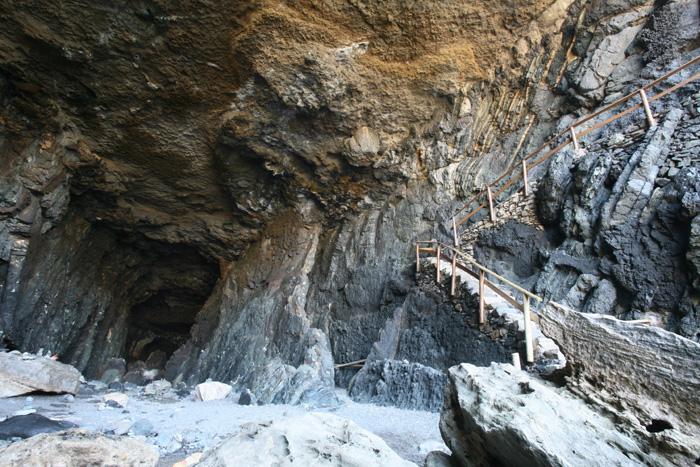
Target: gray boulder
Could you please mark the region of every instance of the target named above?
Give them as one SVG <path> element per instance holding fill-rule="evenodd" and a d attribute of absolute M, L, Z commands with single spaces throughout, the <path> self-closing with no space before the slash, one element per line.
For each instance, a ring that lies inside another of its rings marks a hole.
<path fill-rule="evenodd" d="M 446 379 L 445 374 L 438 370 L 415 362 L 401 361 L 384 359 L 366 363 L 355 379 L 349 391 L 351 398 L 358 402 L 387 405 L 416 410 L 425 410 L 437 412 L 442 408 L 444 388 Z"/>
<path fill-rule="evenodd" d="M 541 330 L 556 341 L 574 371 L 567 384 L 571 390 L 596 403 L 625 422 L 641 437 L 654 445 L 662 435 L 665 450 L 671 455 L 680 457 L 679 463 L 694 461 L 700 451 L 700 375 L 697 368 L 700 357 L 700 344 L 658 327 L 621 321 L 609 316 L 578 313 L 565 307 L 550 304 L 539 312 Z"/>
<path fill-rule="evenodd" d="M 81 373 L 73 367 L 47 358 L 39 358 L 25 359 L 21 354 L 12 352 L 0 352 L 0 398 L 12 397 L 37 391 L 43 392 L 76 394 L 79 388 Z"/>
<path fill-rule="evenodd" d="M 475 466 L 508 465 L 549 466 L 604 466 L 673 465 L 668 461 L 645 454 L 635 441 L 617 431 L 614 423 L 603 416 L 581 400 L 574 398 L 565 390 L 549 386 L 508 364 L 493 363 L 490 367 L 477 367 L 466 363 L 450 368 L 445 395 L 445 407 L 441 415 L 440 427 L 443 438 L 460 465 Z"/>
<path fill-rule="evenodd" d="M 327 413 L 309 413 L 301 417 L 285 419 L 263 423 L 249 423 L 244 425 L 239 433 L 203 455 L 198 465 L 202 467 L 222 467 L 247 465 L 306 466 L 376 466 L 407 467 L 416 465 L 400 458 L 382 439 L 370 432 L 359 427 L 352 422 Z"/>
<path fill-rule="evenodd" d="M 105 435 L 90 431 L 75 429 L 51 434 L 40 434 L 0 449 L 0 467 L 19 466 L 88 466 L 105 465 L 117 467 L 151 467 L 157 464 L 159 456 L 156 448 L 133 438 Z"/>

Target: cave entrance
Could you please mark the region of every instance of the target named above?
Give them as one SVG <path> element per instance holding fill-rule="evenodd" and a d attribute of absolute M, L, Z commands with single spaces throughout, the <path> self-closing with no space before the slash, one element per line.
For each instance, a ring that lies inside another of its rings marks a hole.
<path fill-rule="evenodd" d="M 183 289 L 175 290 L 161 290 L 146 300 L 132 307 L 131 316 L 131 324 L 128 331 L 125 349 L 126 353 L 125 358 L 128 363 L 139 360 L 145 362 L 150 366 L 161 368 L 165 366 L 165 361 L 186 341 L 197 314 L 205 302 L 207 297 L 192 295 L 192 291 Z"/>
<path fill-rule="evenodd" d="M 186 343 L 197 315 L 209 297 L 220 276 L 218 264 L 204 258 L 192 247 L 180 245 L 165 247 L 160 245 L 145 252 L 146 261 L 149 265 L 146 273 L 134 292 L 135 299 L 131 308 L 123 356 L 127 364 L 149 370 L 164 370 L 167 361 L 179 347 Z"/>

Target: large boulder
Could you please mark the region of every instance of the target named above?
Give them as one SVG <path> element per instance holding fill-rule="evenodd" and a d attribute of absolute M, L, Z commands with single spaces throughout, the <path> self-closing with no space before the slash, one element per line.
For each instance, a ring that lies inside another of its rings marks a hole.
<path fill-rule="evenodd" d="M 551 304 L 539 312 L 541 330 L 556 341 L 571 366 L 572 374 L 568 381 L 569 388 L 584 397 L 599 404 L 609 411 L 626 420 L 640 435 L 650 437 L 652 442 L 661 435 L 655 433 L 662 431 L 665 449 L 672 453 L 676 451 L 695 460 L 700 452 L 700 375 L 697 368 L 700 357 L 700 344 L 658 327 L 622 321 L 609 316 L 579 313 L 562 306 Z"/>
<path fill-rule="evenodd" d="M 76 429 L 72 429 L 52 434 L 40 434 L 0 449 L 0 467 L 21 466 L 87 466 L 106 465 L 116 467 L 151 467 L 157 464 L 159 457 L 157 449 L 141 441 L 131 438 L 105 435 L 95 432 Z"/>
<path fill-rule="evenodd" d="M 382 439 L 368 431 L 360 428 L 352 422 L 327 413 L 309 413 L 301 417 L 285 419 L 263 423 L 247 423 L 239 433 L 203 455 L 198 465 L 202 467 L 229 467 L 246 465 L 309 466 L 376 466 L 407 467 L 416 465 L 400 458 Z"/>
<path fill-rule="evenodd" d="M 38 391 L 43 392 L 76 394 L 79 388 L 81 374 L 75 367 L 45 358 L 25 358 L 21 354 L 13 352 L 0 352 L 0 398 L 11 397 Z"/>
<path fill-rule="evenodd" d="M 477 367 L 466 363 L 449 369 L 445 398 L 445 403 L 440 422 L 442 436 L 459 465 L 468 466 L 511 465 L 544 466 L 626 466 L 648 465 L 669 466 L 674 464 L 662 458 L 646 454 L 634 440 L 618 432 L 614 423 L 597 412 L 581 400 L 573 397 L 565 390 L 549 386 L 508 364 L 493 363 L 490 367 Z"/>

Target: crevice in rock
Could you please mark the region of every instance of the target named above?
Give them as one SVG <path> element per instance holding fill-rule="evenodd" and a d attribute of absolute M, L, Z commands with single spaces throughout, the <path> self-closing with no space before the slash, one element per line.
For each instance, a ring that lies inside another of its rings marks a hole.
<path fill-rule="evenodd" d="M 653 433 L 659 433 L 669 429 L 674 429 L 673 425 L 667 421 L 662 419 L 652 419 L 651 423 L 645 427 L 648 432 Z"/>

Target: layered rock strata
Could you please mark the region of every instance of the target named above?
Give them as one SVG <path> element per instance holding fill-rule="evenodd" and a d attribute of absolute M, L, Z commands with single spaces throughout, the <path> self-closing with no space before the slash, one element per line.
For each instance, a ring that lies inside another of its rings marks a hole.
<path fill-rule="evenodd" d="M 188 2 L 152 0 L 89 7 L 62 1 L 47 4 L 37 1 L 4 3 L 0 25 L 0 329 L 6 344 L 31 353 L 45 347 L 90 377 L 110 358 L 121 357 L 133 364 L 163 351 L 168 378 L 197 382 L 210 378 L 247 385 L 264 401 L 325 400 L 334 380 L 332 363 L 364 360 L 406 294 L 414 239 L 445 237 L 445 223 L 460 200 L 497 178 L 506 168 L 582 114 L 675 63 L 696 44 L 697 3 L 679 0 L 656 6 L 653 1 L 577 2 L 566 0 L 511 2 L 322 2 L 314 1 Z M 672 311 L 686 336 L 696 329 L 693 290 L 687 289 L 684 311 Z M 422 362 L 439 369 L 447 362 L 437 354 Z M 430 333 L 433 324 L 423 324 L 413 334 Z M 558 281 L 542 280 L 537 292 Z"/>
<path fill-rule="evenodd" d="M 612 414 L 656 450 L 671 456 L 681 454 L 678 462 L 690 465 L 700 454 L 700 413 L 700 374 L 696 366 L 700 357 L 700 344 L 656 327 L 617 320 L 613 317 L 578 313 L 564 307 L 551 305 L 540 311 L 540 322 L 543 330 L 557 342 L 567 357 L 571 372 L 566 385 L 575 393 L 601 407 Z"/>

